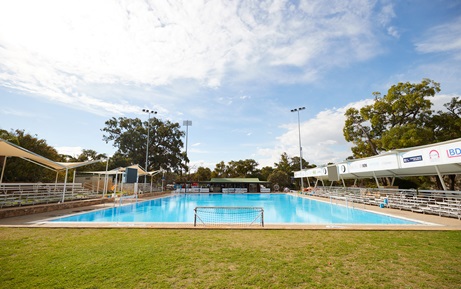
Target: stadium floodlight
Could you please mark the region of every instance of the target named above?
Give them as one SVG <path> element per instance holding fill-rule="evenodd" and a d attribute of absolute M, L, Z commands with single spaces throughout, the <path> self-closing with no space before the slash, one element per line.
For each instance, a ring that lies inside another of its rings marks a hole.
<path fill-rule="evenodd" d="M 299 113 L 300 111 L 305 109 L 305 107 L 298 107 L 300 108 L 291 109 L 291 112 L 297 112 L 298 119 L 298 123 L 299 141 L 300 161 L 300 171 L 304 170 L 303 169 L 302 164 L 302 158 L 303 160 L 302 153 L 301 137 L 300 124 L 300 117 Z M 303 184 L 303 179 L 301 176 L 301 191 L 302 191 L 304 187 Z"/>
<path fill-rule="evenodd" d="M 186 137 L 185 148 L 186 164 L 186 170 L 188 170 L 187 165 L 187 154 L 188 138 L 188 127 L 193 125 L 191 120 L 184 120 L 183 122 L 183 126 L 186 126 Z M 187 182 L 185 185 L 185 193 L 187 193 Z"/>
<path fill-rule="evenodd" d="M 142 109 L 142 112 L 147 113 L 148 113 L 148 119 L 147 132 L 146 149 L 146 153 L 145 168 L 147 174 L 148 168 L 148 159 L 149 147 L 150 129 L 150 115 L 153 114 L 157 114 L 157 111 L 155 111 L 147 109 Z M 146 184 L 147 180 L 147 175 L 146 173 L 144 180 L 144 184 Z M 145 191 L 145 188 L 144 189 Z"/>

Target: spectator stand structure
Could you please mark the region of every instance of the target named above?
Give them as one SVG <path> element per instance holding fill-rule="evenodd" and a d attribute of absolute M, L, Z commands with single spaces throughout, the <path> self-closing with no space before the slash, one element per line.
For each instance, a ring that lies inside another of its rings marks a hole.
<path fill-rule="evenodd" d="M 339 198 L 355 202 L 390 207 L 418 212 L 449 216 L 461 218 L 461 191 L 448 191 L 447 186 L 444 181 L 443 175 L 461 175 L 461 139 L 452 140 L 423 146 L 393 150 L 373 157 L 343 161 L 336 164 L 300 171 L 294 173 L 294 178 L 307 178 L 309 183 L 310 178 L 315 180 L 314 191 L 316 195 L 332 198 Z M 412 176 L 437 176 L 443 187 L 443 191 L 435 190 L 402 190 L 392 186 L 396 177 L 409 177 Z M 377 189 L 363 188 L 356 188 L 355 184 L 358 179 L 375 179 Z M 391 180 L 390 186 L 386 188 L 379 183 L 379 178 L 387 178 Z M 345 183 L 346 179 L 355 179 L 354 186 L 346 188 Z M 333 187 L 333 182 L 341 182 L 343 187 Z M 325 180 L 332 181 L 330 187 L 325 187 Z M 322 188 L 317 185 L 322 182 Z"/>

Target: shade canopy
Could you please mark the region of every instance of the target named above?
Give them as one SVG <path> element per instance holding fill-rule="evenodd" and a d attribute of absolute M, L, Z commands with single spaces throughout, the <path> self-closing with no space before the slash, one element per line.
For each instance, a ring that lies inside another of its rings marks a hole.
<path fill-rule="evenodd" d="M 295 178 L 311 177 L 323 180 L 327 179 L 333 181 L 344 179 L 379 178 L 384 177 L 434 176 L 437 175 L 440 179 L 442 175 L 461 174 L 461 138 L 433 144 L 415 147 L 392 150 L 373 157 L 351 160 L 347 160 L 336 164 L 295 172 Z"/>
<path fill-rule="evenodd" d="M 138 173 L 138 176 L 151 175 L 152 175 L 153 172 L 147 172 L 143 170 L 140 166 L 136 164 L 137 165 L 133 165 L 126 167 L 121 167 L 107 171 L 95 171 L 81 172 L 84 173 L 92 174 L 107 175 L 113 175 L 126 173 L 125 172 L 127 168 L 137 169 Z"/>
<path fill-rule="evenodd" d="M 67 169 L 71 169 L 95 163 L 104 161 L 104 159 L 81 162 L 56 162 L 44 157 L 37 154 L 19 146 L 2 139 L 0 139 L 0 156 L 9 157 L 17 157 L 47 168 L 56 171 L 62 171 Z"/>

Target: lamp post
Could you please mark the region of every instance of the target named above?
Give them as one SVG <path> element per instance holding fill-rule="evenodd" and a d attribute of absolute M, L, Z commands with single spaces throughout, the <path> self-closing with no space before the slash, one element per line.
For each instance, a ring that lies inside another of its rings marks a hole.
<path fill-rule="evenodd" d="M 149 147 L 150 129 L 150 117 L 151 113 L 153 114 L 157 114 L 157 112 L 152 110 L 144 109 L 142 109 L 143 112 L 148 113 L 148 120 L 147 131 L 146 150 L 145 169 L 147 174 L 148 168 L 148 155 Z M 147 175 L 146 173 L 144 180 L 144 191 L 147 180 Z"/>
<path fill-rule="evenodd" d="M 187 168 L 187 155 L 188 133 L 188 127 L 193 125 L 191 120 L 184 120 L 183 122 L 183 126 L 186 126 L 186 137 L 185 148 L 186 164 L 186 170 Z M 185 188 L 185 193 L 187 193 L 187 183 L 186 181 Z"/>
<path fill-rule="evenodd" d="M 292 108 L 291 112 L 297 112 L 298 119 L 298 123 L 299 141 L 300 159 L 300 171 L 304 170 L 303 169 L 302 164 L 302 158 L 303 160 L 302 153 L 301 137 L 300 126 L 300 117 L 299 113 L 300 111 L 305 109 L 305 107 L 301 107 L 293 109 Z M 301 190 L 303 190 L 303 179 L 301 175 Z"/>

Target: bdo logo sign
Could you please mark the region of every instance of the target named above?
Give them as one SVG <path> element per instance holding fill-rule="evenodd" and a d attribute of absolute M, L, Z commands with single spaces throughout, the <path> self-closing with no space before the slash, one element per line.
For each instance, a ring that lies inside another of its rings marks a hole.
<path fill-rule="evenodd" d="M 454 148 L 452 149 L 447 149 L 447 155 L 449 158 L 460 157 L 461 157 L 461 148 Z"/>

